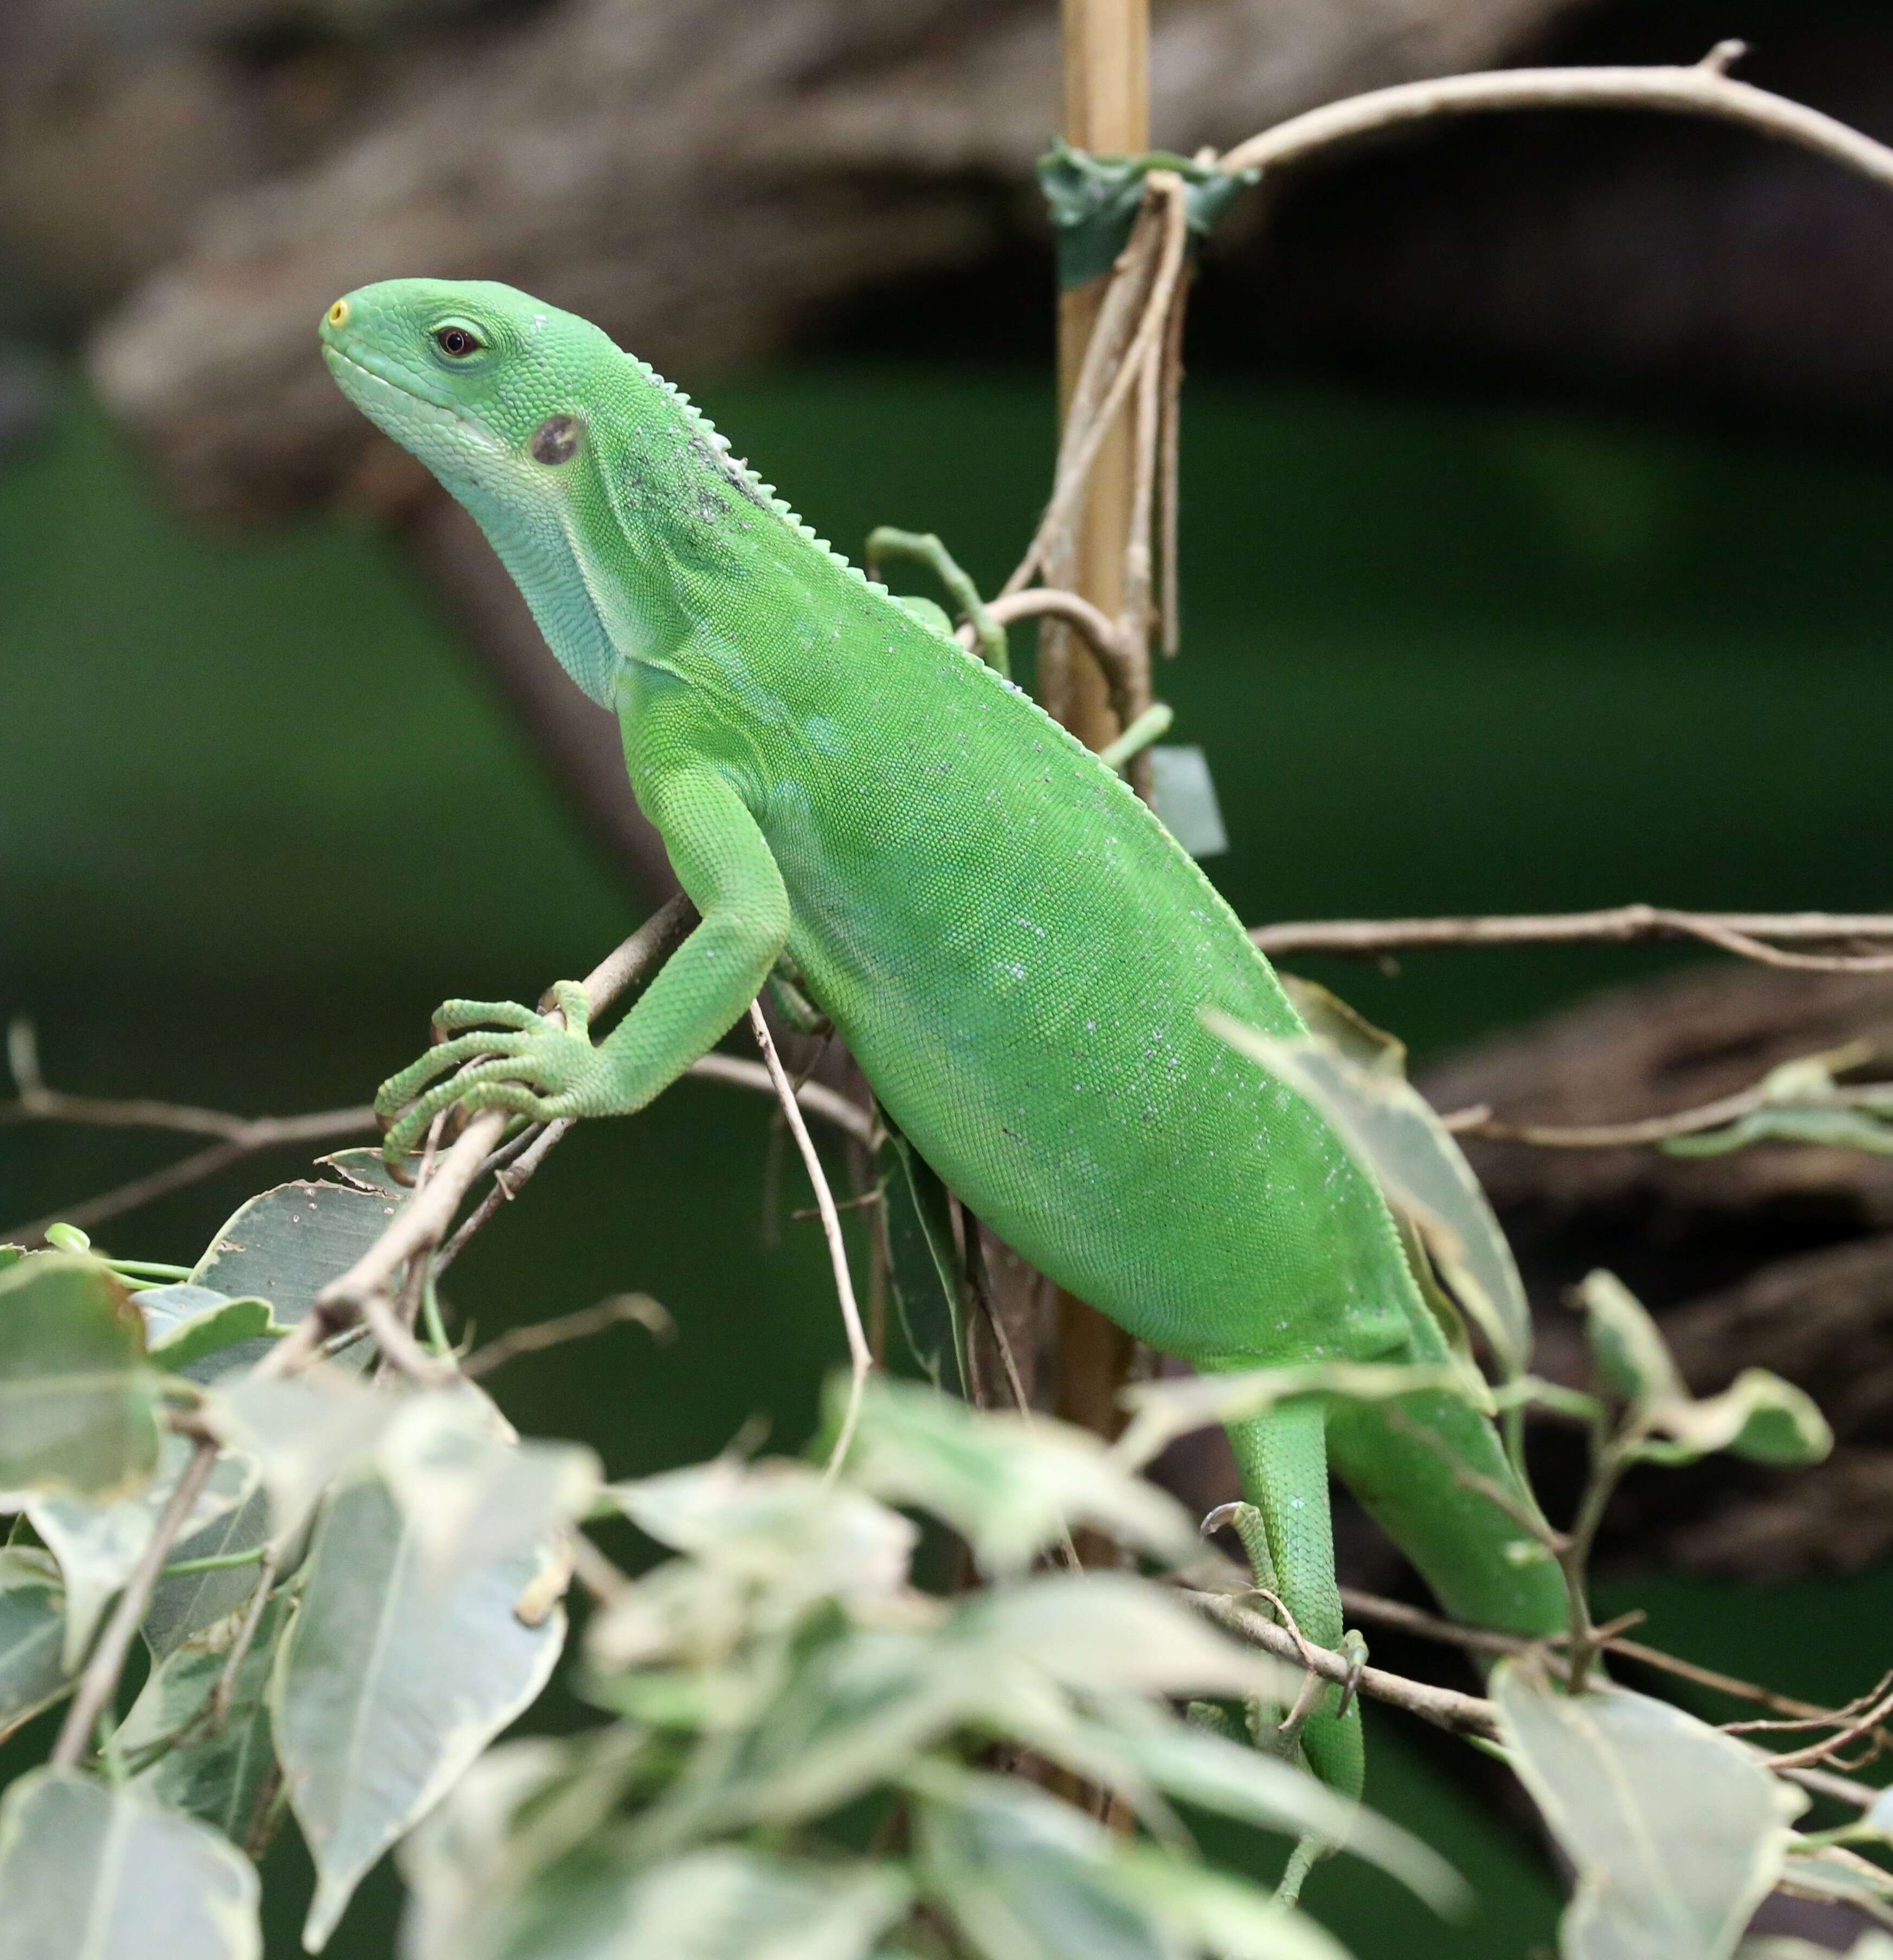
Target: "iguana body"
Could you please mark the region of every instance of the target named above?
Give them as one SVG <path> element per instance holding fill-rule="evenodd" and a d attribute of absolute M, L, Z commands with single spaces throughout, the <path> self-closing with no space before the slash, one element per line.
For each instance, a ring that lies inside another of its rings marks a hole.
<path fill-rule="evenodd" d="M 627 1112 L 647 1102 L 733 1026 L 786 949 L 896 1122 L 971 1208 L 1049 1276 L 1159 1350 L 1209 1370 L 1334 1359 L 1438 1361 L 1445 1354 L 1379 1195 L 1313 1108 L 1206 1030 L 1198 1010 L 1213 1006 L 1271 1034 L 1303 1031 L 1274 972 L 1210 883 L 1126 784 L 1020 692 L 861 577 L 759 485 L 687 400 L 590 325 L 498 285 L 412 280 L 371 286 L 336 304 L 322 329 L 328 363 L 345 393 L 435 473 L 481 522 L 572 678 L 620 717 L 631 783 L 703 920 L 607 1039 L 564 1032 L 518 1007 L 450 1003 L 442 1025 L 504 1024 L 440 1046 L 384 1090 L 385 1107 L 413 1102 L 390 1141 L 399 1146 L 454 1100 L 552 1117 Z M 1247 1494 L 1264 1514 L 1280 1592 L 1309 1638 L 1332 1646 L 1343 1633 L 1329 1538 L 1328 1459 L 1417 1564 L 1449 1611 L 1478 1624 L 1537 1635 L 1563 1624 L 1563 1594 L 1550 1568 L 1513 1556 L 1519 1528 L 1384 1410 L 1302 1403 L 1231 1428 Z M 1466 1469 L 1511 1483 L 1493 1430 L 1459 1400 L 1436 1394 L 1405 1398 L 1405 1419 L 1434 1430 Z M 1309 1757 L 1329 1782 L 1360 1787 L 1358 1717 L 1322 1712 L 1305 1734 Z"/>

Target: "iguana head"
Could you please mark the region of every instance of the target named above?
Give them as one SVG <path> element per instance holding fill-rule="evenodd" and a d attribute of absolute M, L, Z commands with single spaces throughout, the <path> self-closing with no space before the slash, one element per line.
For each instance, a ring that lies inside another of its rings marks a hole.
<path fill-rule="evenodd" d="M 470 486 L 527 505 L 564 496 L 586 441 L 587 405 L 611 399 L 629 364 L 601 329 L 501 283 L 409 278 L 370 285 L 335 301 L 320 329 L 326 362 L 339 386 L 367 416 L 428 464 L 452 490 Z"/>
<path fill-rule="evenodd" d="M 320 329 L 326 362 L 343 393 L 387 433 L 418 457 L 478 519 L 526 596 L 554 652 L 587 693 L 610 705 L 623 647 L 636 623 L 604 618 L 595 596 L 603 586 L 586 572 L 614 535 L 611 456 L 625 443 L 640 371 L 600 329 L 506 285 L 488 282 L 406 278 L 366 285 L 335 301 Z"/>

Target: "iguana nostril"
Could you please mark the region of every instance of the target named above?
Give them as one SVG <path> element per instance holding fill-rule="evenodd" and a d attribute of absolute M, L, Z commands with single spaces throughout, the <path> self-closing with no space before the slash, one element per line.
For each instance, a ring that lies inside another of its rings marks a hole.
<path fill-rule="evenodd" d="M 346 325 L 352 312 L 348 299 L 342 298 L 333 303 L 328 310 L 326 317 L 326 323 L 331 328 L 339 329 Z"/>

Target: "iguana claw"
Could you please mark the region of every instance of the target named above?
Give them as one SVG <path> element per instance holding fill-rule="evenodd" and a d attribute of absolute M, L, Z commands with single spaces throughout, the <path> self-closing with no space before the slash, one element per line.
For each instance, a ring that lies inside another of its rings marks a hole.
<path fill-rule="evenodd" d="M 437 1032 L 469 1029 L 442 1041 L 383 1084 L 375 1099 L 375 1112 L 384 1127 L 383 1156 L 394 1164 L 415 1150 L 437 1114 L 458 1104 L 467 1110 L 498 1108 L 544 1122 L 587 1114 L 591 1090 L 601 1071 L 597 1053 L 589 1037 L 589 1013 L 583 988 L 562 982 L 552 991 L 564 1024 L 517 1003 L 454 1000 L 444 1003 L 433 1017 Z"/>

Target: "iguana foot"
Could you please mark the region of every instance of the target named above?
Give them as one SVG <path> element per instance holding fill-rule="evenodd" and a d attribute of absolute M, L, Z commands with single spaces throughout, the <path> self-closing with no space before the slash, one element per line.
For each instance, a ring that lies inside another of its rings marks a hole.
<path fill-rule="evenodd" d="M 433 1017 L 436 1031 L 450 1036 L 383 1084 L 375 1099 L 375 1112 L 385 1127 L 383 1150 L 386 1160 L 395 1164 L 416 1149 L 437 1115 L 457 1104 L 469 1111 L 495 1107 L 544 1122 L 593 1113 L 599 1106 L 597 1093 L 606 1071 L 589 1035 L 589 1007 L 584 989 L 575 983 L 561 982 L 552 991 L 553 1004 L 565 1025 L 517 1003 L 449 1000 Z"/>

